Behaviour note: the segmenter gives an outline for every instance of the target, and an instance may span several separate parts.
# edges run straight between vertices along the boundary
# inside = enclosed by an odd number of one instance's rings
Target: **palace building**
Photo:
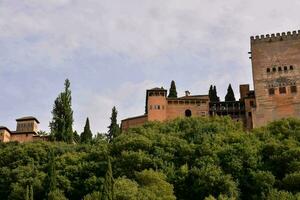
[[[122,120],[121,126],[123,130],[143,124],[148,121],[165,121],[173,119],[177,117],[204,116],[229,116],[234,120],[243,122],[246,129],[250,129],[262,126],[272,121],[288,117],[300,117],[300,95],[299,91],[300,77],[300,31],[294,31],[292,32],[262,35],[250,38],[251,45],[250,58],[252,62],[252,71],[254,90],[251,91],[248,84],[240,85],[240,99],[237,101],[224,101],[222,102],[210,100],[209,95],[190,95],[188,91],[185,96],[177,98],[171,98],[167,97],[167,91],[163,88],[154,88],[146,91],[146,113],[143,115]]]
[[[46,136],[42,136],[38,135],[38,126],[39,122],[35,117],[29,116],[30,117],[25,117],[17,119],[16,120],[17,122],[16,131],[12,131],[10,130],[6,127],[0,126],[0,142],[11,142],[16,141],[21,143],[25,142],[40,141],[46,141],[48,138]]]

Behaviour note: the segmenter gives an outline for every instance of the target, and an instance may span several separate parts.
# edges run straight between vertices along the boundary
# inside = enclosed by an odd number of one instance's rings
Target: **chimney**
[[[185,91],[185,95],[188,96],[190,96],[191,93],[189,91]]]

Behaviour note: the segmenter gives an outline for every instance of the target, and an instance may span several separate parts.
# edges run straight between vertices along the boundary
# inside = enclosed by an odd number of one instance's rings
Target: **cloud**
[[[228,84],[231,82],[237,93],[239,83],[251,83],[251,65],[248,54],[251,35],[271,33],[299,29],[299,4],[298,0],[278,1],[203,0],[166,0],[162,1],[144,0],[31,0],[1,0],[0,5],[0,85],[6,85],[1,90],[0,102],[6,104],[0,108],[6,115],[0,117],[0,121],[13,127],[11,121],[20,115],[33,113],[41,118],[43,130],[47,128],[53,101],[62,87],[64,78],[70,78],[73,88],[75,116],[75,127],[79,129],[84,125],[85,117],[89,116],[94,130],[104,131],[106,129],[111,107],[118,104],[120,118],[143,113],[145,88],[157,84],[167,87],[174,78],[181,93],[185,90],[190,90],[194,93],[206,93],[210,84],[216,84],[220,95],[224,97]],[[27,99],[23,106],[22,100]]]

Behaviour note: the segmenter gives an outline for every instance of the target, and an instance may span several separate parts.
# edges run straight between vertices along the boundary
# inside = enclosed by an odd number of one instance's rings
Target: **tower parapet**
[[[250,39],[252,44],[255,43],[269,42],[282,41],[298,39],[300,38],[300,30],[296,31],[289,32],[291,31],[286,32],[269,34],[263,35],[251,36]]]

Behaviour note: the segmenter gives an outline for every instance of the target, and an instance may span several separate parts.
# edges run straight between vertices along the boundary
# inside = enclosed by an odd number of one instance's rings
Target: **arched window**
[[[192,115],[192,114],[191,110],[187,109],[185,112],[185,116],[187,117],[191,117]]]

